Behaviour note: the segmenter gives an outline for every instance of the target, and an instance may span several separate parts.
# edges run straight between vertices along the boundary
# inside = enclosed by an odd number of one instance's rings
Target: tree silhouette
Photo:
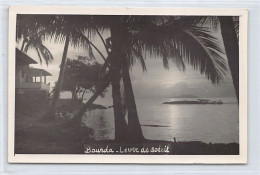
[[[238,44],[239,34],[239,17],[237,16],[201,16],[199,17],[188,17],[187,22],[195,25],[204,26],[209,26],[214,29],[220,28],[223,40],[225,53],[227,57],[228,63],[230,69],[234,87],[238,103],[239,105],[239,48]]]
[[[102,81],[97,87],[96,93],[88,100],[72,121],[71,125],[75,124],[78,126],[85,111],[104,90],[111,84],[114,110],[115,124],[115,139],[119,142],[142,142],[144,138],[142,132],[139,120],[129,72],[129,68],[137,61],[141,63],[144,70],[146,70],[145,61],[146,57],[157,57],[162,59],[163,65],[167,70],[169,67],[169,60],[173,61],[179,69],[184,71],[186,63],[192,65],[194,69],[197,69],[215,84],[225,80],[227,68],[226,61],[223,57],[223,51],[217,38],[214,37],[206,27],[196,25],[184,17],[166,16],[119,16],[85,15],[86,16],[74,15],[49,15],[45,16],[37,15],[32,17],[30,22],[36,26],[45,30],[45,36],[59,43],[65,43],[62,59],[60,73],[57,85],[57,89],[54,94],[50,112],[55,108],[62,84],[69,43],[75,47],[82,47],[88,49],[89,56],[93,58],[92,48],[96,49],[101,56],[105,61],[103,66]],[[99,35],[106,49],[107,55],[107,59],[89,39],[94,35]],[[102,32],[108,30],[111,36],[103,40]],[[128,125],[126,122],[125,117],[126,111],[128,118]],[[124,106],[125,102],[126,108]]]
[[[171,59],[180,69],[185,70],[185,63],[191,64],[195,69],[199,69],[202,74],[203,74],[214,83],[218,83],[224,80],[227,68],[225,59],[222,57],[223,51],[217,39],[211,35],[207,28],[194,26],[195,25],[188,24],[184,21],[174,17],[160,17],[138,16],[113,16],[108,19],[104,20],[105,26],[110,26],[109,28],[111,35],[111,51],[108,57],[111,57],[110,66],[111,80],[113,89],[114,111],[115,117],[117,122],[116,125],[120,126],[124,123],[123,108],[120,102],[123,99],[117,94],[120,94],[120,76],[122,72],[125,90],[128,115],[128,130],[118,129],[120,133],[116,139],[120,141],[125,140],[138,142],[143,140],[143,137],[139,121],[130,78],[129,73],[129,67],[138,59],[141,63],[144,70],[146,69],[144,56],[156,56],[162,58],[164,67],[168,69],[168,60]],[[80,117],[85,110],[90,104],[89,102],[93,101],[98,95],[94,94],[92,98],[88,101],[76,117],[76,118]],[[104,86],[100,87],[100,90],[108,85],[104,83]],[[107,82],[110,80],[105,80],[103,82]],[[106,24],[108,20],[110,24]]]

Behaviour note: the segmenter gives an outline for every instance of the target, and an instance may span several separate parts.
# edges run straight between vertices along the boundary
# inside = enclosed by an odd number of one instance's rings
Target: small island
[[[202,99],[198,99],[196,100],[187,100],[177,101],[165,102],[162,104],[222,104],[224,103],[220,100],[215,101],[215,100]]]

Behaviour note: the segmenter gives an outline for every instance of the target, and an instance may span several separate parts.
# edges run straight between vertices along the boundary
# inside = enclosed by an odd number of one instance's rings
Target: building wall
[[[21,87],[21,83],[28,82],[33,82],[33,77],[29,76],[31,75],[26,74],[26,70],[29,69],[29,65],[24,65],[22,66],[17,66],[16,69],[16,75],[15,80],[16,84],[16,88],[20,88]]]
[[[27,103],[31,104],[31,102],[36,100],[37,101],[36,99],[44,100],[44,101],[48,99],[48,94],[50,89],[50,85],[44,83],[38,82],[33,82],[33,77],[28,74],[29,65],[19,65],[17,66],[16,67],[16,75],[15,79],[16,85],[16,97],[18,101]]]

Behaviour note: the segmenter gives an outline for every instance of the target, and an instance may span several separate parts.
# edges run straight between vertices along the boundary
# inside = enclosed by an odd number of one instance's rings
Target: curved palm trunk
[[[123,113],[124,115],[122,104],[121,93],[120,88],[121,70],[121,66],[117,64],[118,62],[114,60],[116,59],[112,59],[110,60],[111,68],[108,74],[106,74],[102,80],[103,83],[94,95],[88,100],[69,124],[69,126],[74,127],[79,127],[81,123],[82,117],[85,112],[92,104],[96,99],[108,86],[111,81],[112,84],[112,93],[114,110],[115,122],[115,140],[118,142],[125,142],[127,138],[127,125]],[[113,54],[115,53],[110,53]]]
[[[67,55],[69,43],[69,33],[66,37],[65,45],[64,48],[63,52],[62,61],[60,66],[60,70],[58,80],[58,82],[56,87],[56,91],[55,89],[54,93],[51,105],[50,106],[50,110],[49,108],[48,116],[49,114],[51,118],[52,117],[54,112],[56,108],[57,103],[59,98],[61,87],[64,75],[65,70],[65,66]]]
[[[100,81],[103,83],[98,89],[87,102],[83,105],[79,111],[72,120],[69,124],[69,126],[78,127],[81,125],[82,116],[83,116],[85,112],[93,103],[97,98],[99,96],[100,96],[103,91],[108,87],[111,80],[111,74],[110,72],[106,74],[105,73],[106,68],[107,68],[110,63],[110,57],[108,56],[103,66],[101,75],[103,76],[102,80]]]
[[[223,39],[224,44],[227,57],[233,81],[233,83],[235,90],[238,103],[239,105],[239,50],[238,41],[234,26],[233,22],[232,17],[219,17],[221,28],[221,32]]]
[[[131,80],[129,72],[129,67],[125,58],[123,61],[122,71],[123,69],[123,79],[126,97],[126,103],[128,114],[128,137],[131,142],[141,142],[145,139],[144,138],[138,116],[135,100],[131,82]]]
[[[110,79],[107,77],[105,77],[103,81],[103,84],[102,85],[92,96],[84,105],[79,111],[69,124],[69,126],[77,127],[81,126],[81,123],[82,117],[86,111],[93,103],[97,98],[97,97],[101,95],[101,94],[108,86],[110,82]]]

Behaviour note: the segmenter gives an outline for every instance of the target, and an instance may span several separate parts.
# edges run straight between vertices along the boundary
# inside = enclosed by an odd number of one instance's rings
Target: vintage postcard
[[[9,16],[9,69],[8,150],[8,162],[13,163],[151,163],[166,164],[179,163],[232,164],[247,163],[247,18],[248,11],[243,9],[149,8],[54,7],[10,7]]]

